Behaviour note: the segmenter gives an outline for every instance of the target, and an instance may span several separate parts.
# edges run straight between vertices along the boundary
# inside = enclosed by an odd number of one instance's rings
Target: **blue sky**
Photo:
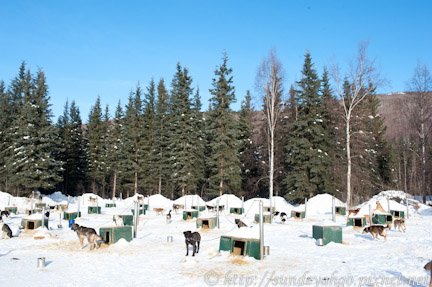
[[[131,90],[135,88],[138,82],[145,88],[152,77],[157,81],[163,76],[169,88],[177,61],[188,67],[193,78],[193,86],[199,86],[205,110],[208,105],[209,90],[215,67],[221,63],[222,53],[227,52],[233,72],[237,101],[233,108],[238,109],[247,89],[255,94],[255,79],[257,68],[270,49],[275,49],[284,67],[286,91],[294,81],[299,79],[305,53],[308,49],[320,74],[324,65],[329,66],[337,62],[343,68],[355,54],[360,41],[369,41],[368,55],[375,59],[383,77],[390,82],[387,86],[380,88],[380,92],[401,91],[405,89],[419,60],[432,69],[432,23],[431,19],[432,1],[368,1],[328,1],[262,1],[244,0],[194,1],[190,0],[176,1],[111,1],[101,0],[47,1],[18,1],[0,0],[0,79],[8,83],[17,74],[20,63],[24,60],[33,73],[41,67],[47,75],[53,114],[56,119],[62,113],[65,102],[75,100],[80,109],[83,120],[87,121],[90,108],[99,95],[103,105],[109,105],[112,114],[119,100],[124,106]]]

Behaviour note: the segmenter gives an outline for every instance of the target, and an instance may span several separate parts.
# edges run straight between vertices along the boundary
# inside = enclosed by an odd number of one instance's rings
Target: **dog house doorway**
[[[392,219],[392,215],[387,215],[386,218],[387,223],[388,222],[392,222],[393,218]]]
[[[362,221],[362,219],[360,218],[355,218],[354,221],[354,226],[357,227],[361,227],[363,226]]]
[[[110,232],[108,229],[107,232],[106,230],[103,238],[105,242],[105,243],[109,243],[110,241]]]
[[[394,216],[396,217],[400,217],[401,216],[400,211],[394,211]]]
[[[186,216],[187,220],[193,219],[192,218],[192,212],[186,212]]]
[[[31,221],[28,221],[27,224],[27,229],[33,230],[34,228],[35,230],[35,222]]]
[[[233,246],[233,254],[236,255],[240,255],[244,256],[245,254],[245,249],[246,243],[245,241],[235,240]]]
[[[209,221],[210,220],[202,220],[202,228],[207,229],[209,229],[210,228]]]

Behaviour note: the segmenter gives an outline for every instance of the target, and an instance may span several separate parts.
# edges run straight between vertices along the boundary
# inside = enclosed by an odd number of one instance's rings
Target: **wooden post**
[[[263,203],[260,199],[259,206],[259,225],[260,231],[259,235],[260,241],[260,260],[263,260],[264,256],[264,232],[263,213]]]

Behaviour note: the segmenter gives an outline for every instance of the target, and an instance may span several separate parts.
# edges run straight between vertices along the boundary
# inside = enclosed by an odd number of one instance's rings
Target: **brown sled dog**
[[[368,233],[369,233],[372,235],[373,239],[378,239],[378,236],[382,236],[386,241],[386,229],[390,228],[389,227],[387,224],[387,226],[379,225],[372,225],[365,227],[363,230],[363,234]]]
[[[79,224],[74,223],[71,228],[72,230],[76,232],[79,238],[81,247],[83,247],[83,243],[85,238],[90,246],[90,250],[92,250],[95,248],[99,248],[101,243],[103,242],[103,239],[96,233],[95,229],[82,226],[77,225]]]

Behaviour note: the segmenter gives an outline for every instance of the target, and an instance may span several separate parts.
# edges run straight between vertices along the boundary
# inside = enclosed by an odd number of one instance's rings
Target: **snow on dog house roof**
[[[253,198],[244,202],[244,204],[245,212],[249,214],[255,214],[259,213],[259,202],[260,200],[263,201],[263,207],[270,207],[270,203],[269,199],[265,198]]]
[[[331,214],[332,210],[333,202],[332,203],[333,196],[329,194],[319,194],[307,200],[307,211],[308,215],[316,215]],[[335,206],[339,206],[344,207],[347,205],[338,199],[336,198],[335,198]],[[304,204],[301,205],[295,208],[296,211],[305,211]]]
[[[189,209],[193,206],[206,206],[206,204],[204,200],[198,195],[186,195],[174,200],[174,204],[182,205],[186,205],[184,207],[185,209]]]
[[[222,194],[224,195],[215,198],[207,202],[207,205],[215,207],[217,206],[217,202],[219,199],[219,206],[224,206],[228,209],[229,208],[241,208],[242,206],[242,200],[236,196],[232,194]]]
[[[237,238],[252,239],[259,239],[259,226],[250,226],[252,227],[247,227],[237,228],[223,235],[225,236]]]
[[[160,194],[156,194],[149,196],[148,200],[149,206],[149,208],[163,208],[167,210],[168,210],[172,209],[173,201],[167,198]],[[147,203],[147,201],[144,202]]]
[[[377,214],[386,214],[390,213],[390,211],[391,210],[400,211],[406,211],[406,207],[403,205],[393,200],[387,200],[387,198],[380,196],[375,196],[368,201],[360,205],[360,209],[358,213],[357,212],[357,216],[368,215],[369,215],[369,204],[371,207],[372,213]],[[388,205],[389,203],[390,205],[390,210],[389,210]]]

